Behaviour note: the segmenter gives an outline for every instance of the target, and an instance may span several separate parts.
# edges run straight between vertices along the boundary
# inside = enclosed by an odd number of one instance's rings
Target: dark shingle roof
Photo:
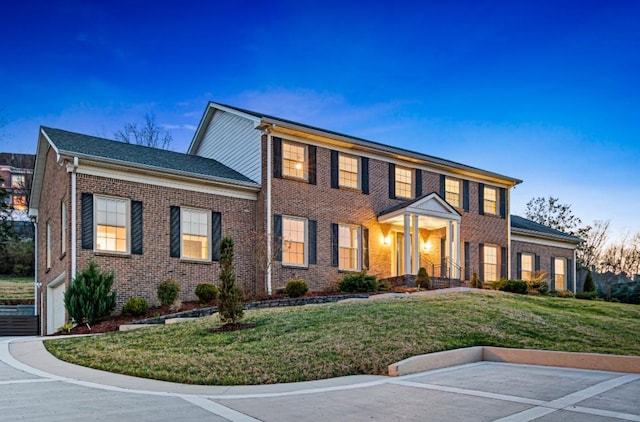
[[[345,138],[349,138],[357,143],[371,147],[392,151],[396,153],[405,154],[417,157],[421,159],[451,167],[479,172],[489,175],[496,176],[500,178],[510,180],[515,184],[522,183],[522,180],[495,173],[457,162],[397,147],[392,146],[378,142],[365,139],[301,123],[241,108],[220,103],[211,103],[209,104],[218,105],[261,119],[267,119],[274,120],[293,125]]]
[[[35,154],[6,153],[0,153],[0,165],[8,165],[15,168],[26,169],[33,169],[35,164]]]
[[[64,153],[91,158],[99,159],[153,169],[217,179],[226,179],[232,182],[239,182],[245,185],[249,184],[258,185],[254,181],[213,159],[133,144],[130,144],[53,128],[43,127],[41,128],[62,155]]]
[[[519,216],[511,215],[511,228],[516,230],[530,233],[532,232],[545,237],[549,237],[576,243],[579,243],[583,240],[579,238],[549,227]]]

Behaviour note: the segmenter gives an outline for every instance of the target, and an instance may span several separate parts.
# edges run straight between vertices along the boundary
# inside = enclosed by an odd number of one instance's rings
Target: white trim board
[[[531,236],[527,236],[519,234],[516,234],[512,232],[511,237],[512,242],[516,241],[521,242],[535,244],[539,245],[556,247],[561,248],[575,250],[577,245],[568,242],[564,242],[557,240],[544,239],[536,237]]]

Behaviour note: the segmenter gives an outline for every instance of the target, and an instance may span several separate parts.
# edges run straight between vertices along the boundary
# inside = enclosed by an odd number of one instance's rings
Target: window
[[[360,188],[359,173],[359,158],[340,153],[338,158],[339,180],[339,186],[344,187],[358,189]]]
[[[23,211],[27,209],[27,206],[26,195],[14,194],[12,196],[12,205],[13,209]]]
[[[12,175],[11,178],[11,187],[15,189],[24,189],[26,185],[25,182],[25,176],[23,175]]]
[[[486,245],[484,247],[484,281],[494,281],[498,279],[498,246]]]
[[[307,227],[307,220],[302,218],[290,217],[282,216],[282,234],[283,240],[282,263],[286,265],[307,266]]]
[[[61,202],[61,255],[66,253],[66,240],[67,222],[67,218],[66,199],[63,199]]]
[[[304,145],[283,141],[282,144],[282,151],[283,163],[282,170],[284,176],[301,179],[307,179],[305,162],[306,152],[306,146]]]
[[[339,260],[339,269],[344,270],[352,270],[356,271],[360,269],[359,253],[360,247],[359,237],[360,230],[358,226],[339,225],[338,230]]]
[[[533,278],[533,269],[534,255],[526,253],[521,253],[521,279],[525,281],[531,281]]]
[[[201,260],[209,260],[210,230],[209,231],[211,211],[200,210],[185,208],[181,208],[181,222],[182,258]]]
[[[406,168],[395,166],[395,193],[397,197],[410,198],[412,197],[413,188],[412,187],[412,170]]]
[[[95,248],[98,251],[103,251],[123,253],[128,253],[129,222],[129,201],[125,199],[98,196],[94,196],[95,200],[95,237],[96,241]]]
[[[497,189],[492,187],[488,187],[484,186],[484,199],[483,208],[485,214],[497,214]]]
[[[461,189],[461,185],[460,180],[454,179],[447,177],[445,180],[445,200],[450,204],[455,207],[460,207]]]
[[[51,268],[51,227],[49,222],[47,222],[46,227],[46,268],[47,270]]]
[[[565,270],[566,266],[565,264],[566,262],[564,258],[555,258],[554,263],[554,272],[555,290],[565,290],[566,283]]]

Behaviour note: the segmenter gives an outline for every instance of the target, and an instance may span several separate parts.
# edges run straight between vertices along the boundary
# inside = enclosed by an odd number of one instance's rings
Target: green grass
[[[257,324],[256,328],[236,332],[211,334],[208,330],[219,325],[219,319],[214,316],[180,324],[88,337],[46,341],[45,345],[50,352],[63,360],[95,368],[137,376],[194,384],[229,385],[293,382],[356,374],[387,374],[387,365],[414,355],[478,345],[487,345],[567,351],[633,355],[640,355],[640,306],[570,299],[526,296],[488,292],[476,292],[405,299],[368,301],[249,311],[244,321]]]
[[[18,277],[0,276],[0,299],[34,299],[34,281],[33,277]]]

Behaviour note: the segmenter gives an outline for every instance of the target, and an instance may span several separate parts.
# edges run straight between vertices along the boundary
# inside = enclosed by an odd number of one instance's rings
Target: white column
[[[447,221],[445,248],[446,246],[446,257],[448,258],[447,269],[447,274],[449,277],[453,277],[452,271],[452,267],[451,263],[453,262],[453,233],[452,226],[453,222],[450,220]]]
[[[413,237],[413,269],[412,274],[417,274],[419,269],[420,261],[420,250],[419,245],[420,241],[419,234],[419,215],[412,215]]]
[[[403,274],[410,274],[411,272],[411,230],[410,232],[411,214],[405,214],[404,217],[404,259]]]
[[[455,261],[458,266],[458,268],[461,268],[461,242],[460,231],[461,227],[460,226],[460,222],[456,222],[455,224],[456,232],[456,246],[457,252],[456,257],[456,261]],[[457,279],[461,279],[462,275],[458,270]]]

